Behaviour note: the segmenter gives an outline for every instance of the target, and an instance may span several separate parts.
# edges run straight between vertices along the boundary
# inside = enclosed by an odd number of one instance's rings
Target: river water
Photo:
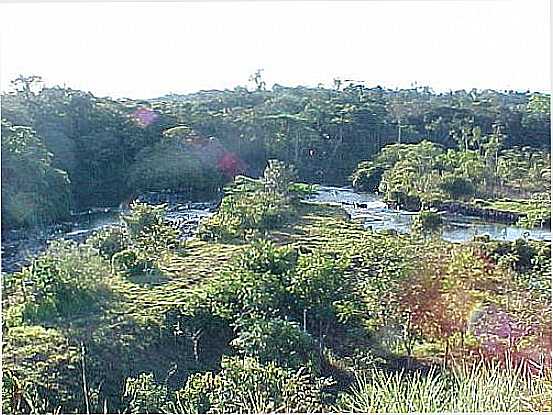
[[[127,211],[117,208],[95,208],[87,211],[72,215],[69,222],[41,228],[27,229],[19,229],[2,232],[1,255],[2,274],[18,271],[24,266],[30,263],[31,259],[42,252],[46,247],[49,241],[57,239],[67,239],[82,242],[95,231],[106,227],[121,224],[121,215]],[[181,238],[187,239],[193,236],[199,224],[200,220],[213,214],[215,202],[177,202],[168,205],[166,218],[170,221],[175,222],[181,233]]]
[[[378,195],[370,193],[359,193],[350,188],[343,188],[324,186],[320,186],[317,194],[311,196],[308,200],[312,202],[320,202],[342,206],[349,214],[352,219],[363,223],[366,228],[371,228],[376,231],[381,230],[394,230],[400,233],[409,233],[413,217],[416,213],[395,210],[388,208]],[[470,240],[475,236],[489,235],[491,239],[510,241],[522,238],[551,241],[551,230],[547,228],[541,228],[527,229],[505,224],[484,221],[479,218],[458,215],[444,214],[444,224],[442,232],[442,239],[452,242],[462,242]]]
[[[30,259],[44,250],[49,240],[61,238],[82,241],[94,231],[107,226],[121,223],[121,209],[92,209],[72,216],[72,220],[62,229],[58,226],[32,230],[12,230],[2,234],[2,272],[14,272],[29,263]],[[414,213],[389,209],[376,194],[354,192],[351,188],[319,186],[317,193],[309,197],[306,201],[342,206],[353,220],[362,222],[366,228],[371,228],[376,231],[393,229],[399,233],[409,233]],[[444,215],[443,239],[452,242],[463,242],[471,239],[477,235],[488,235],[493,239],[510,241],[523,238],[551,241],[551,229],[526,229],[510,225],[487,222],[475,218],[458,215]],[[201,219],[212,215],[216,202],[179,202],[169,202],[167,219],[178,222],[182,238],[189,238],[193,236]]]

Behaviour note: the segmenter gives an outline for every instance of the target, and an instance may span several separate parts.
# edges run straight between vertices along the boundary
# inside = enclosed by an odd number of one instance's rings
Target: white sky
[[[264,68],[264,77],[269,87],[275,82],[284,85],[329,85],[335,77],[366,81],[368,86],[408,87],[414,82],[439,90],[483,88],[549,91],[551,86],[550,71],[550,0],[474,1],[253,2],[191,3],[1,4],[1,59],[0,63],[1,89],[6,90],[11,80],[21,73],[42,75],[48,85],[57,84],[90,91],[101,96],[148,98],[172,92],[185,93],[205,89],[224,89],[246,84],[249,76],[258,68]]]

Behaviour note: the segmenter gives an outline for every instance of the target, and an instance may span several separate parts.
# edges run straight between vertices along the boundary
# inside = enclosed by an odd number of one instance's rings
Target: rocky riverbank
[[[515,224],[519,219],[525,215],[520,213],[500,210],[484,207],[480,207],[467,203],[461,202],[449,201],[439,204],[436,208],[441,211],[445,211],[451,214],[458,214],[466,216],[478,217],[487,221],[511,224]]]
[[[67,239],[82,242],[95,231],[106,226],[113,226],[120,223],[120,215],[126,211],[120,208],[92,208],[79,212],[73,212],[70,221],[48,226],[25,229],[15,229],[2,232],[1,251],[1,269],[3,273],[10,273],[19,271],[22,267],[29,265],[33,258],[45,250],[49,241],[57,239]],[[211,215],[218,207],[220,200],[213,200],[197,202],[190,201],[187,194],[164,192],[156,193],[152,192],[137,196],[137,200],[151,204],[167,204],[167,211],[166,220],[179,230],[181,239],[187,239],[193,237],[202,218]]]

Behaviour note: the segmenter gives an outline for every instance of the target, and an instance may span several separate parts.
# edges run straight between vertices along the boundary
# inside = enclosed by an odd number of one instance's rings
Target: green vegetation
[[[295,214],[294,202],[297,198],[293,197],[296,189],[302,193],[306,193],[300,188],[290,188],[293,182],[294,176],[293,170],[286,168],[283,163],[276,160],[270,160],[262,180],[256,181],[239,176],[227,191],[228,195],[223,200],[217,213],[211,218],[202,224],[199,233],[201,238],[205,240],[215,240],[228,241],[249,239],[258,237],[268,230],[276,228],[290,221]]]
[[[66,172],[55,168],[52,164],[52,154],[48,152],[42,141],[30,127],[14,126],[2,119],[1,133],[2,139],[2,223],[12,224],[16,226],[26,226],[52,222],[56,219],[68,216],[69,212],[69,182]]]
[[[515,214],[527,226],[546,224],[549,210],[549,108],[544,95],[479,91],[436,94],[425,88],[393,91],[337,82],[335,89],[274,86],[269,92],[258,72],[253,78],[257,90],[213,91],[141,101],[103,99],[65,88],[47,88],[31,93],[35,78],[19,77],[17,92],[3,95],[2,121],[3,227],[42,225],[66,216],[70,209],[117,204],[141,192],[165,190],[205,194],[225,189],[218,211],[201,222],[197,236],[183,242],[180,230],[166,220],[167,206],[133,202],[119,224],[95,232],[83,242],[55,241],[19,272],[3,275],[3,412],[11,413],[190,413],[380,411],[551,411],[551,244],[544,241],[499,242],[483,237],[457,245],[433,237],[444,224],[436,208],[447,202]],[[351,177],[356,188],[382,192],[390,203],[418,212],[411,235],[371,231],[351,220],[341,207],[302,201],[315,189],[311,182],[343,183],[358,164]]]
[[[141,101],[95,97],[89,93],[64,87],[41,88],[40,76],[21,76],[13,81],[14,92],[2,94],[2,150],[3,228],[53,221],[67,215],[69,209],[82,210],[91,206],[113,206],[130,199],[139,192],[168,189],[194,194],[216,191],[238,174],[260,175],[269,159],[279,159],[296,167],[299,180],[309,183],[342,184],[361,161],[374,159],[385,146],[396,144],[401,147],[426,140],[443,149],[445,164],[458,147],[453,174],[472,180],[474,187],[502,193],[540,191],[550,174],[550,121],[549,94],[489,91],[456,91],[449,94],[438,94],[427,88],[394,90],[337,80],[334,89],[275,86],[268,90],[259,72],[252,80],[257,79],[253,91],[240,86],[232,90],[200,92],[184,96],[172,95]],[[372,190],[380,180],[382,166],[362,164],[354,178],[355,186]],[[402,172],[408,175],[411,167],[426,169],[424,158],[408,165],[385,178],[394,187],[400,186]],[[470,197],[470,185],[453,178],[442,192]],[[417,192],[425,192],[441,186],[424,184]],[[24,141],[4,138],[27,135]],[[30,169],[25,163],[32,159],[36,165]],[[37,151],[51,154],[38,156]],[[443,173],[451,173],[449,166]]]
[[[466,364],[453,373],[442,374],[434,370],[426,375],[417,374],[410,376],[403,372],[388,374],[381,372],[359,377],[352,388],[352,393],[343,395],[334,411],[340,412],[373,413],[450,412],[520,412],[533,411],[542,403],[547,401],[551,391],[550,379],[545,382],[537,382],[533,379],[527,380],[520,370],[512,369],[502,370],[497,365],[467,367]]]
[[[504,138],[498,127],[490,136],[481,136],[478,129],[468,130],[463,133],[468,135],[460,142],[461,148],[456,151],[425,140],[417,144],[397,144],[385,146],[372,161],[361,162],[350,178],[355,188],[359,190],[382,192],[388,203],[409,210],[418,210],[430,207],[442,207],[446,201],[470,202],[469,208],[474,206],[501,213],[520,215],[519,225],[528,227],[541,226],[550,224],[550,153],[525,147],[521,148],[501,149]],[[478,140],[473,149],[465,146],[466,142],[473,142]],[[507,197],[517,197],[517,200],[503,201]],[[473,208],[471,212],[478,214]]]
[[[83,245],[69,244],[65,261],[52,262],[50,251],[37,259],[21,275],[47,275],[64,283],[62,294],[74,283],[70,275],[89,275],[94,296],[76,295],[84,312],[77,314],[68,305],[49,315],[23,312],[30,304],[41,304],[21,295],[21,278],[8,279],[6,298],[11,299],[3,317],[10,377],[5,406],[15,402],[14,382],[27,388],[19,406],[29,412],[41,405],[48,411],[83,411],[87,398],[92,411],[219,413],[223,412],[468,410],[548,410],[550,386],[550,244],[543,242],[498,242],[479,240],[466,245],[452,245],[437,239],[374,233],[346,220],[340,208],[293,201],[294,216],[277,228],[267,229],[264,238],[226,245],[220,241],[191,240],[184,248],[177,248],[177,235],[163,230],[162,208],[136,203],[122,226],[97,233]],[[156,263],[156,275],[142,269],[130,278],[109,267],[109,260],[131,249]],[[261,180],[237,179],[226,198],[247,191],[255,196],[270,192]],[[85,397],[78,373],[84,355],[88,389]],[[40,333],[49,348],[41,350],[37,340],[21,333]],[[39,383],[37,375],[49,372],[58,383]],[[39,352],[45,360],[40,372],[35,372],[33,362]],[[47,298],[62,299],[61,294],[48,292]],[[79,355],[80,343],[86,344],[86,353]],[[106,286],[105,296],[98,295],[100,286]],[[156,235],[157,245],[152,245],[149,235]],[[98,334],[90,335],[91,323]],[[86,270],[75,258],[88,264]]]
[[[98,256],[94,250],[84,244],[80,246],[67,241],[56,241],[51,243],[47,251],[36,259],[31,266],[14,275],[8,280],[8,284],[24,298],[24,306],[21,311],[23,320],[31,322],[48,320],[59,316],[66,317],[93,311],[99,304],[103,295],[107,295],[108,279],[110,274],[109,265],[104,259]]]

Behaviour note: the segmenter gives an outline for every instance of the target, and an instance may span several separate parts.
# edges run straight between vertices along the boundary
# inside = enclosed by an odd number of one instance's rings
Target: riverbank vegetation
[[[454,197],[470,197],[473,191],[489,193],[495,198],[500,194],[527,198],[529,193],[542,192],[548,176],[550,136],[550,98],[546,94],[478,90],[435,93],[428,88],[393,90],[336,79],[333,88],[286,87],[277,85],[268,90],[260,71],[249,85],[223,91],[203,91],[188,95],[172,95],[144,100],[100,98],[86,92],[64,87],[42,87],[40,76],[21,76],[13,81],[13,92],[2,94],[2,162],[3,228],[46,223],[64,218],[70,210],[79,211],[95,206],[114,206],[133,199],[139,192],[169,189],[197,193],[215,192],[236,175],[261,176],[268,159],[279,159],[296,167],[299,181],[309,183],[344,184],[360,162],[373,159],[386,145],[399,144],[398,150],[425,140],[429,143],[419,148],[431,151],[441,145],[443,167],[433,166],[446,175],[440,182],[425,173],[429,183],[421,183],[423,193],[438,191]],[[383,171],[378,163],[360,166],[353,184],[372,190]],[[402,179],[400,173],[387,172],[386,179],[394,189]],[[405,165],[407,176],[412,169],[428,169],[428,160],[419,160],[418,165]]]
[[[479,137],[479,148],[474,150],[466,149],[447,149],[441,145],[425,141],[415,144],[395,144],[387,146],[371,161],[361,162],[351,176],[353,187],[359,190],[382,192],[389,204],[409,210],[427,209],[432,207],[448,210],[447,202],[470,203],[473,212],[480,217],[492,212],[498,212],[497,216],[500,220],[504,217],[521,225],[530,227],[550,224],[551,208],[551,161],[549,152],[539,150],[512,148],[503,152],[498,144],[503,142],[498,128],[491,136]],[[480,130],[472,131],[470,138],[466,138],[460,143],[474,142],[474,135]]]
[[[194,239],[181,245],[177,233],[165,228],[160,207],[135,203],[118,230],[102,231],[82,244],[54,244],[28,267],[4,280],[4,412],[74,412],[195,413],[248,412],[494,410],[546,411],[551,409],[550,243],[536,241],[498,242],[481,239],[465,244],[451,244],[423,234],[398,235],[372,232],[349,220],[339,207],[303,202],[292,190],[305,187],[292,183],[291,169],[273,161],[261,179],[238,178],[225,198],[247,197],[254,213],[266,202],[262,195],[274,194],[287,199],[286,219],[258,228],[262,221],[250,222],[240,230],[251,237]],[[124,267],[114,258],[130,250],[156,267]],[[208,227],[215,230],[222,223],[216,218]]]
[[[428,209],[450,202],[492,211],[507,211],[528,227],[545,224],[550,211],[550,144],[549,95],[475,90],[437,94],[426,88],[392,90],[337,80],[333,88],[266,86],[258,72],[249,88],[168,96],[141,101],[95,97],[66,87],[40,88],[37,76],[17,78],[14,92],[2,95],[2,228],[33,227],[63,219],[76,210],[98,206],[129,205],[118,223],[98,230],[80,241],[55,240],[23,269],[3,276],[2,307],[3,352],[2,407],[4,413],[215,413],[419,411],[551,411],[551,244],[547,241],[494,241],[482,236],[460,245],[437,238],[444,221],[440,213]],[[349,176],[357,189],[382,192],[389,203],[419,211],[410,234],[365,229],[339,206],[318,203],[308,197],[317,189],[313,183],[346,184]],[[179,192],[189,196],[225,193],[216,210],[202,220],[191,238],[169,218],[168,206],[135,201],[141,192]]]

